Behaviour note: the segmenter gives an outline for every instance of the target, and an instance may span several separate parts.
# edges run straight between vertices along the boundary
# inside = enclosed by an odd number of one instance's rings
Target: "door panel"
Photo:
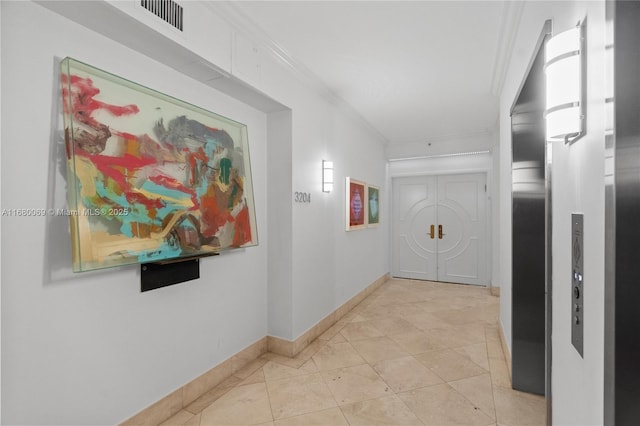
[[[407,278],[483,285],[487,284],[487,267],[485,225],[485,174],[468,174],[466,175],[434,176],[423,176],[393,179],[393,249],[392,272],[394,276]],[[430,226],[434,226],[434,239],[430,234]],[[439,226],[443,228],[439,236]]]
[[[399,246],[399,254],[398,258],[399,266],[399,270],[402,271],[402,276],[408,278],[428,280],[436,280],[434,273],[436,270],[435,260],[431,261],[428,256],[426,259],[411,246],[410,242],[405,240]]]
[[[486,248],[481,246],[480,241],[486,241],[485,232],[486,225],[485,208],[485,174],[466,174],[464,175],[447,175],[438,177],[438,222],[443,228],[443,238],[438,241],[438,280],[443,281],[470,284],[485,285],[487,272]]]
[[[434,186],[431,181],[415,182],[410,182],[415,179],[411,179],[408,183],[399,183],[400,188],[398,204],[400,208],[401,216],[401,220],[406,220],[407,214],[420,202],[425,201],[433,203],[434,195]]]
[[[443,257],[441,270],[444,272],[441,274],[450,278],[446,281],[463,283],[470,280],[475,280],[479,273],[477,265],[480,260],[478,256],[479,252],[478,248],[479,244],[477,239],[468,240],[467,246],[465,250],[460,250],[458,255],[447,257],[445,252],[440,256]]]
[[[430,238],[430,226],[436,224],[435,208],[436,184],[436,177],[413,177],[393,180],[394,229],[393,255],[392,268],[395,276],[426,280],[437,280],[436,238]]]
[[[435,255],[435,238],[431,238],[430,229],[433,224],[435,228],[435,205],[426,200],[416,204],[410,211],[407,216],[407,223],[410,235],[414,238],[408,243],[415,248],[416,253],[424,257]]]

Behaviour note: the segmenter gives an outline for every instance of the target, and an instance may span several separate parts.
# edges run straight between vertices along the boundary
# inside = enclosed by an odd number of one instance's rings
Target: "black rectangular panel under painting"
[[[512,335],[512,388],[538,394],[545,394],[545,329],[546,241],[545,128],[543,113],[545,107],[544,52],[544,37],[511,112],[512,150]]]
[[[199,258],[182,261],[163,263],[147,263],[141,265],[141,292],[144,292],[188,281],[200,278],[199,269]]]

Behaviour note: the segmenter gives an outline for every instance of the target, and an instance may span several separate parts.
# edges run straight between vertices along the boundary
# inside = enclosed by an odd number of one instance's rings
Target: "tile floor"
[[[392,279],[387,282],[293,359],[267,352],[168,420],[162,425],[271,425],[275,426],[308,425],[545,425],[545,403],[542,397],[512,390],[497,328],[499,309],[498,299],[485,288],[441,283]]]

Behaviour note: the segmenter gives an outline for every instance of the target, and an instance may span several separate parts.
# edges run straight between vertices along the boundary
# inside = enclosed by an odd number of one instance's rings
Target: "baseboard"
[[[266,336],[211,369],[185,385],[120,424],[120,426],[145,426],[157,425],[170,418],[191,404],[203,395],[219,385],[266,352],[271,352],[289,357],[293,357],[304,350],[310,343],[319,338],[346,314],[390,278],[390,274],[385,274],[332,312],[296,339],[292,341],[271,336]]]
[[[267,338],[264,337],[211,369],[185,385],[123,422],[121,426],[135,426],[158,425],[174,415],[208,391],[221,383],[267,351]]]
[[[501,345],[502,349],[507,365],[510,379],[512,379],[512,363],[511,354],[508,345],[507,345],[505,336],[501,321],[498,321],[498,328]]]
[[[387,273],[376,280],[368,286],[325,317],[315,325],[293,341],[288,340],[271,336],[267,336],[268,342],[268,351],[284,356],[293,357],[306,348],[309,344],[322,335],[345,315],[368,296],[377,289],[385,282],[390,279],[390,275]]]

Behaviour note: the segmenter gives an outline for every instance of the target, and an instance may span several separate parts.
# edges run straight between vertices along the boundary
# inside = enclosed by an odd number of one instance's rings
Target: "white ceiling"
[[[389,145],[425,145],[430,141],[473,139],[475,135],[487,134],[496,128],[498,116],[498,98],[508,57],[516,13],[512,1],[242,1],[233,3],[237,11],[254,24],[293,59],[310,70],[333,92],[349,104],[386,138]]]

